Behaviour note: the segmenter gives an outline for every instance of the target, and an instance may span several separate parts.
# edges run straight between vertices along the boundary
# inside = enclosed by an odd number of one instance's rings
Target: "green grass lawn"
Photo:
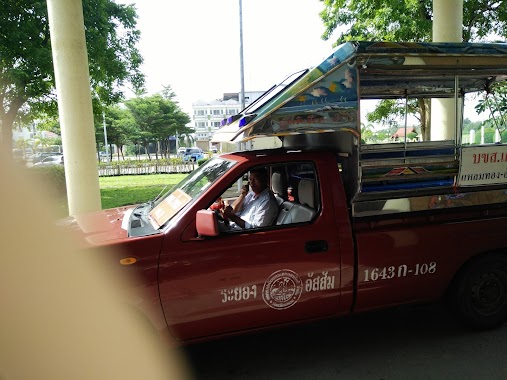
[[[142,203],[156,198],[159,194],[163,194],[184,179],[188,174],[183,173],[179,174],[166,174],[132,175],[104,177],[99,177],[99,181],[102,209],[106,209]],[[65,176],[63,168],[58,165],[48,167],[27,169],[27,174],[39,182],[43,187],[47,187],[48,194],[54,200],[54,204],[57,217],[64,217],[68,215],[68,208],[65,184]]]
[[[126,176],[104,177],[99,177],[100,190],[101,194],[102,208],[105,209],[140,203],[155,199],[160,193],[168,190],[181,181],[187,174],[157,174],[155,175],[132,175]]]

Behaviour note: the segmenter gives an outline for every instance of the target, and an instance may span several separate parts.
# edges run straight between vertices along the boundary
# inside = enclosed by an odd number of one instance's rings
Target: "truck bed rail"
[[[428,142],[361,145],[359,153],[360,157],[359,162],[360,188],[358,193],[378,193],[380,197],[384,198],[383,193],[401,190],[412,191],[430,188],[452,188],[455,179],[459,171],[459,152],[453,141],[432,141]]]

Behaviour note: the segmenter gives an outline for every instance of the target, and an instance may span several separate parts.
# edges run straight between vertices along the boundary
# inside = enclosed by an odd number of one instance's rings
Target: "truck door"
[[[323,183],[312,163],[300,163],[289,166],[293,172],[285,172],[286,178],[293,181],[290,185],[312,195],[313,204],[304,206],[303,203],[312,202],[301,193],[297,199],[286,201],[285,207],[305,207],[311,209],[307,220],[299,219],[288,212],[279,215],[278,224],[265,228],[242,230],[222,233],[219,237],[196,241],[195,221],[189,224],[182,237],[169,242],[167,252],[162,254],[160,264],[160,290],[163,309],[172,334],[175,338],[185,340],[241,331],[336,314],[339,306],[340,296],[340,253],[332,208],[323,206],[332,202],[331,196],[321,191]]]

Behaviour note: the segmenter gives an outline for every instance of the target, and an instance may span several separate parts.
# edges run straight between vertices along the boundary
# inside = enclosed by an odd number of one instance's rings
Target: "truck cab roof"
[[[502,165],[507,158],[500,134],[496,144],[478,144],[464,137],[463,124],[466,96],[483,99],[486,103],[507,80],[507,43],[476,43],[368,42],[362,41],[343,43],[326,59],[313,67],[290,75],[237,115],[226,119],[214,140],[222,137],[234,142],[247,141],[268,136],[279,138],[286,149],[328,149],[343,155],[348,174],[347,184],[353,200],[403,197],[411,193],[451,193],[461,187],[471,190],[480,187],[506,187],[507,183]],[[364,142],[361,111],[365,102],[393,100],[408,109],[410,101],[416,104],[443,99],[453,100],[456,117],[443,121],[455,135],[434,140],[412,141],[407,138],[409,128],[406,110],[404,126],[399,126],[391,141],[376,143]],[[503,117],[495,123],[503,125]]]
[[[269,90],[239,114],[223,120],[221,130],[213,139],[217,141],[244,141],[261,136],[279,136],[283,141],[297,134],[348,131],[360,135],[357,113],[360,99],[435,98],[454,98],[458,87],[461,94],[493,88],[496,82],[504,82],[507,77],[507,43],[473,43],[375,42],[357,41],[342,44],[325,60],[314,67],[292,74]]]

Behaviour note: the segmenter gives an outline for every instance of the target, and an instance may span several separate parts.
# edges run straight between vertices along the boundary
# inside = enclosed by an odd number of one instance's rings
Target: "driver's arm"
[[[233,222],[240,227],[244,229],[245,228],[246,222],[234,213],[234,212],[231,206],[227,206],[224,213],[228,218],[229,220]]]
[[[241,190],[241,193],[232,204],[232,209],[234,213],[235,213],[239,212],[242,208],[244,200],[249,191],[249,187],[248,185],[244,185]]]

